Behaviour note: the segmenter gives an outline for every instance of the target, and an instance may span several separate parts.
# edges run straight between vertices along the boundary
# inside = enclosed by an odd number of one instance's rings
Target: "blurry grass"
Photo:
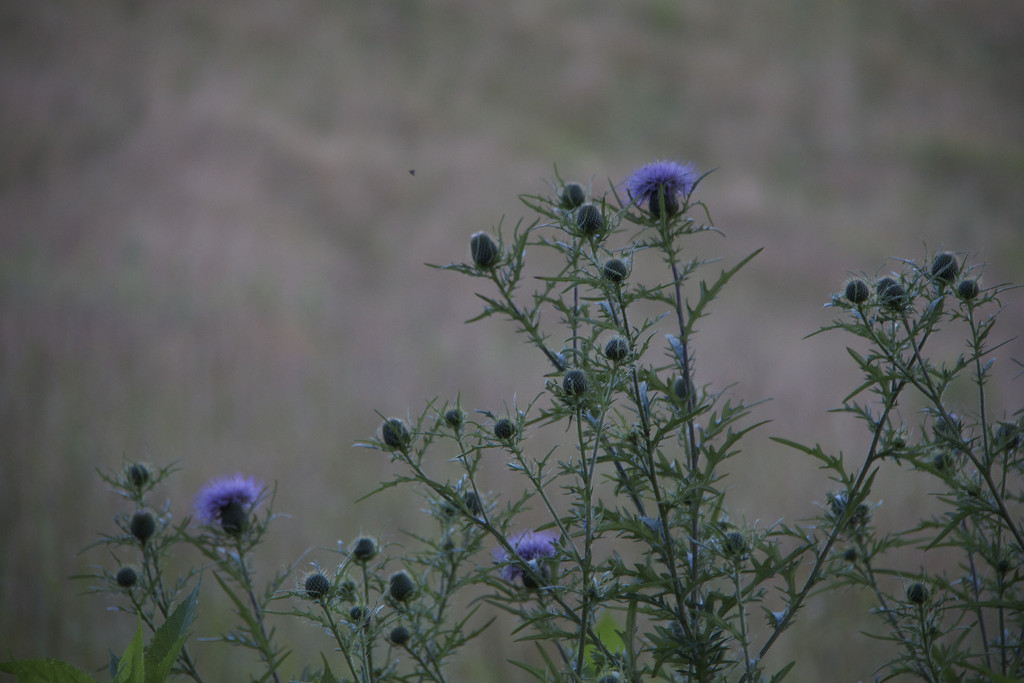
[[[76,554],[120,509],[90,472],[133,457],[185,466],[168,495],[178,518],[188,513],[192,492],[210,476],[240,469],[279,483],[278,509],[289,514],[267,554],[268,574],[311,546],[378,531],[400,540],[397,527],[424,525],[416,504],[392,494],[355,506],[353,501],[387,476],[388,464],[349,446],[377,429],[375,412],[417,412],[427,397],[461,394],[468,407],[495,409],[540,390],[544,361],[498,323],[462,326],[478,309],[467,283],[419,265],[464,259],[469,233],[523,215],[514,195],[542,191],[552,168],[601,189],[652,158],[691,158],[703,168],[718,167],[701,190],[727,240],[704,239],[692,248],[733,263],[754,248],[767,246],[699,328],[698,376],[750,399],[773,397],[757,414],[775,421],[752,436],[745,458],[733,464],[734,513],[749,519],[809,518],[829,487],[808,462],[769,443],[773,433],[860,453],[865,438],[849,420],[825,414],[856,382],[838,337],[801,338],[830,319],[820,306],[850,271],[888,269],[888,256],[919,257],[940,246],[970,252],[987,262],[986,282],[1020,280],[1023,272],[1024,46],[1020,4],[1004,0],[976,8],[953,4],[792,2],[758,6],[729,2],[520,2],[495,8],[476,2],[274,3],[64,3],[20,0],[0,8],[0,340],[0,515],[9,547],[0,560],[0,640],[16,656],[60,656],[90,668],[102,665],[107,647],[126,640],[131,627],[65,579],[103,556]],[[843,636],[797,668],[799,678],[812,681],[838,666],[863,679],[871,675],[877,644]],[[859,597],[844,603],[814,602],[787,643],[803,660],[805,639],[865,611]],[[880,482],[881,522],[895,524],[927,503],[920,481],[894,475]],[[1019,382],[992,385],[1007,412],[1020,408]],[[486,636],[488,653],[514,651],[498,627]],[[1002,336],[1019,334],[1022,316],[1007,312]],[[506,482],[498,465],[488,475],[496,491]],[[1017,341],[999,356],[1024,356]]]

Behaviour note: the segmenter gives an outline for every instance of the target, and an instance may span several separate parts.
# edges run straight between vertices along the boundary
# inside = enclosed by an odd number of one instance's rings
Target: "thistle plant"
[[[872,596],[878,627],[871,637],[896,644],[896,656],[876,662],[879,681],[904,676],[930,681],[1008,681],[1024,679],[1023,407],[994,405],[992,384],[1008,376],[993,353],[1003,346],[992,335],[1010,285],[985,286],[979,265],[950,250],[897,262],[895,273],[851,276],[826,304],[836,320],[813,334],[843,334],[862,379],[833,411],[864,426],[866,447],[854,456],[775,435],[774,441],[801,452],[833,480],[805,519],[764,525],[746,520],[729,494],[722,463],[743,456],[744,436],[764,426],[757,405],[698,373],[695,361],[705,341],[695,331],[718,297],[758,252],[728,265],[697,255],[701,237],[721,235],[699,193],[708,176],[689,164],[659,160],[597,194],[554,173],[549,193],[520,196],[531,218],[469,234],[468,260],[432,267],[473,281],[483,309],[469,321],[502,320],[536,351],[540,369],[500,405],[473,407],[462,396],[430,399],[412,418],[380,414],[377,434],[356,444],[396,463],[395,474],[366,496],[394,489],[416,492],[435,524],[427,533],[394,528],[313,549],[260,584],[252,553],[272,532],[274,489],[242,474],[213,480],[195,496],[194,515],[172,525],[172,505],[153,506],[153,490],[176,470],[130,462],[100,477],[129,504],[95,545],[108,550],[109,562],[82,575],[119,610],[137,615],[141,626],[131,648],[109,666],[115,681],[159,680],[169,672],[204,680],[185,639],[194,617],[201,575],[209,576],[234,605],[238,626],[211,640],[240,646],[257,656],[261,681],[450,681],[462,651],[502,613],[514,624],[511,637],[534,645],[536,655],[512,662],[528,675],[543,681],[782,681],[800,662],[774,663],[767,657],[813,600],[826,601],[838,590],[861,590]],[[884,528],[875,484],[889,468],[911,470],[931,487],[938,509],[902,527]],[[319,661],[293,666],[275,624],[285,618],[312,625],[323,643]],[[14,661],[0,667],[29,681],[33,673],[68,674],[62,663]],[[951,335],[964,341],[959,354],[940,359]],[[185,551],[196,551],[198,562],[173,577]],[[487,487],[495,470],[502,472],[500,491]],[[153,637],[143,649],[142,625]],[[79,671],[67,680],[93,680]]]
[[[839,490],[831,494],[823,528],[832,528],[824,544],[827,551],[820,553],[811,573],[836,585],[861,587],[873,592],[886,633],[878,635],[899,645],[900,655],[885,667],[892,674],[910,674],[927,681],[962,680],[1019,680],[1023,675],[1024,597],[1018,565],[1024,549],[1024,526],[1021,521],[1023,461],[1020,456],[1022,408],[1010,415],[992,405],[988,387],[997,374],[995,351],[1004,345],[988,341],[1002,307],[1001,298],[1011,286],[981,287],[978,266],[962,265],[958,255],[941,251],[922,263],[901,259],[899,272],[877,279],[871,298],[866,276],[853,277],[829,305],[843,314],[820,332],[841,331],[864,341],[868,351],[847,350],[865,378],[837,410],[861,421],[871,439],[858,467],[850,467],[842,455],[790,443],[818,459],[832,474]],[[883,467],[908,467],[927,479],[944,511],[921,519],[910,527],[881,534],[871,523],[870,493],[875,479]],[[896,566],[888,559],[893,549],[907,546],[952,560],[953,567],[928,576],[917,568]],[[943,334],[962,335],[965,351],[940,362],[925,352],[929,341]],[[920,405],[916,426],[900,406],[907,403]]]

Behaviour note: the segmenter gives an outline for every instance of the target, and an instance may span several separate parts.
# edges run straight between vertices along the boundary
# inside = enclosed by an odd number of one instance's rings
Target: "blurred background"
[[[767,440],[772,434],[844,451],[859,463],[868,435],[848,417],[828,413],[858,381],[839,334],[803,339],[833,316],[823,305],[851,272],[875,276],[944,247],[985,265],[985,284],[1024,280],[1024,4],[1011,0],[976,3],[873,0],[858,3],[694,1],[264,0],[197,2],[6,0],[0,7],[0,501],[0,640],[5,656],[62,658],[93,671],[127,643],[135,623],[67,577],[112,561],[101,551],[79,552],[126,509],[94,473],[133,458],[183,468],[162,491],[177,520],[188,514],[194,491],[211,477],[241,471],[278,484],[279,522],[259,564],[265,578],[312,548],[370,533],[403,542],[402,529],[424,527],[423,502],[406,492],[355,502],[393,471],[382,455],[352,447],[378,428],[377,414],[416,415],[431,396],[497,411],[542,389],[545,360],[497,319],[464,326],[480,309],[469,281],[422,265],[467,260],[469,234],[530,216],[515,195],[546,192],[554,171],[602,191],[641,164],[666,157],[716,169],[699,190],[726,238],[700,236],[692,248],[729,266],[759,246],[765,249],[734,281],[695,340],[698,377],[749,401],[771,397],[751,418],[773,421],[750,436],[744,455],[729,466],[733,517],[751,525],[811,519],[831,487],[812,462]],[[776,664],[798,657],[798,681],[849,671],[849,680],[868,679],[889,654],[857,631],[878,626],[867,595],[848,594],[814,600],[772,655]],[[931,506],[926,477],[906,477],[891,466],[878,480],[876,523],[891,529]],[[461,680],[503,680],[514,675],[494,664],[522,653],[500,621],[460,663]],[[1024,393],[1009,357],[1024,358],[1024,341],[999,350],[991,407],[998,417],[1022,408]],[[330,642],[307,626],[280,621],[284,641],[297,650],[289,675]],[[207,581],[197,635],[216,634],[224,607]],[[997,339],[1024,332],[1024,298],[1011,292]],[[201,663],[246,661],[243,652],[195,644]],[[497,466],[487,486],[514,495],[519,484]],[[909,554],[906,569],[918,571],[925,557]],[[946,342],[950,358],[962,349],[961,336]],[[315,549],[307,559],[335,561]]]

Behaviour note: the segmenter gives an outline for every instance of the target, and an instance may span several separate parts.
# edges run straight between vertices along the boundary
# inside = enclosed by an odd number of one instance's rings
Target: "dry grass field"
[[[288,513],[261,559],[267,575],[314,547],[370,531],[401,542],[400,529],[421,527],[421,502],[399,494],[354,502],[391,471],[382,456],[352,447],[378,427],[376,411],[405,415],[436,395],[493,410],[542,389],[545,360],[496,320],[465,327],[479,306],[467,282],[423,265],[466,259],[470,233],[527,215],[515,195],[542,192],[555,171],[601,190],[653,158],[686,159],[714,172],[700,190],[725,238],[701,236],[692,248],[731,265],[756,248],[766,248],[735,280],[696,339],[698,381],[724,386],[748,400],[773,397],[754,414],[773,421],[753,434],[730,476],[734,516],[750,520],[809,519],[829,487],[813,463],[768,441],[772,435],[863,453],[865,434],[848,418],[827,413],[858,382],[840,336],[803,337],[832,319],[823,305],[850,272],[894,269],[891,257],[920,258],[942,246],[986,263],[985,283],[1024,280],[1024,5],[1017,0],[978,3],[898,1],[744,3],[737,0],[519,0],[503,3],[474,0],[260,0],[212,2],[6,0],[0,7],[0,529],[0,649],[19,657],[57,656],[93,671],[126,642],[134,625],[67,577],[110,558],[80,551],[123,509],[93,472],[131,458],[183,466],[166,493],[177,519],[187,514],[194,491],[210,477],[241,470],[278,484],[277,511]],[[850,595],[814,600],[774,656],[800,658],[794,680],[823,680],[824,672],[851,671],[849,680],[870,679],[885,651],[856,631],[874,625],[866,598]],[[892,471],[878,478],[879,526],[897,526],[932,503],[921,479]],[[521,652],[499,622],[465,658],[460,680],[511,680],[492,663]],[[991,388],[998,413],[1024,408],[1024,389],[1008,357],[1024,358],[1019,338],[997,354],[1004,373]],[[281,623],[298,663],[329,643],[309,628]],[[1009,294],[1000,340],[1024,333],[1024,293]],[[200,627],[216,631],[221,608],[211,580],[202,595]],[[220,658],[242,654],[197,644],[201,662],[233,672]],[[517,485],[497,466],[488,482],[496,492]]]

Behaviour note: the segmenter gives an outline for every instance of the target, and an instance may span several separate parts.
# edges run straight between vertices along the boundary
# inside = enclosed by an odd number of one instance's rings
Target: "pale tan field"
[[[188,514],[194,491],[210,477],[241,470],[278,484],[277,510],[286,514],[260,561],[267,576],[309,548],[371,532],[402,542],[401,528],[430,529],[410,492],[354,502],[392,471],[384,457],[351,445],[374,434],[379,412],[407,415],[435,395],[492,410],[542,389],[545,359],[497,320],[464,326],[480,307],[467,281],[422,265],[467,259],[470,233],[528,215],[515,195],[544,192],[554,170],[602,190],[648,160],[672,157],[716,169],[700,190],[725,238],[701,236],[692,248],[729,266],[757,247],[765,251],[737,277],[695,340],[698,377],[751,401],[772,396],[753,416],[773,421],[750,437],[745,454],[729,466],[733,517],[764,524],[812,518],[829,486],[813,463],[768,441],[773,434],[845,451],[855,462],[866,445],[866,433],[845,416],[827,414],[858,381],[839,335],[802,339],[832,318],[823,305],[851,271],[873,274],[896,267],[889,257],[921,258],[940,247],[971,254],[989,284],[1024,280],[1024,9],[1017,0],[982,3],[659,1],[350,1],[105,2],[9,0],[0,9],[0,444],[0,649],[19,657],[56,656],[95,671],[126,643],[135,624],[67,578],[91,564],[113,564],[102,552],[78,553],[124,509],[93,473],[128,458],[183,465],[165,494],[177,519]],[[850,594],[814,600],[772,659],[800,658],[793,680],[870,678],[888,651],[857,632],[874,625],[868,598]],[[926,479],[890,470],[879,476],[877,522],[892,529],[931,504]],[[512,680],[493,663],[524,653],[500,622],[463,658],[460,680]],[[1024,359],[1024,340],[1000,350],[991,404],[999,415],[1022,409],[1024,391],[1008,358]],[[294,672],[330,641],[311,628],[280,621],[283,637],[296,649]],[[198,643],[199,657],[227,680],[242,680],[245,654]],[[198,635],[212,635],[225,624],[213,581],[206,582]],[[1024,294],[1010,293],[999,340],[1024,333]],[[487,485],[512,494],[520,484],[495,465]],[[954,358],[959,338],[935,346]],[[907,569],[918,570],[925,558],[908,552]]]

